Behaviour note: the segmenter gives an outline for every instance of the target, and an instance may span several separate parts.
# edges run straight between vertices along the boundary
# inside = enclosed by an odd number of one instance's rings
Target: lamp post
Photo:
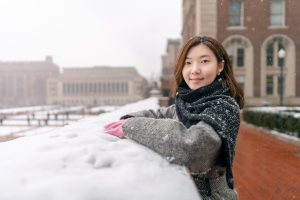
[[[284,88],[284,77],[283,73],[284,61],[285,55],[286,53],[284,49],[280,49],[278,52],[279,64],[278,62],[280,69],[279,84],[280,84],[279,87],[280,85],[279,89],[280,89],[279,93],[280,97],[280,106],[283,106],[283,102]]]

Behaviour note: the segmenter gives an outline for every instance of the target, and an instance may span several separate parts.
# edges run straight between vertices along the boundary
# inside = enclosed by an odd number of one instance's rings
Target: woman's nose
[[[194,65],[193,63],[191,70],[191,74],[199,74],[200,73],[200,69],[196,63]]]

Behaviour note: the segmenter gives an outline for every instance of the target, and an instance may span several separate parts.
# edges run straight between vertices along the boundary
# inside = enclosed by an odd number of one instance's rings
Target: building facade
[[[166,97],[170,97],[171,95],[171,89],[174,85],[174,77],[173,72],[177,55],[179,50],[180,44],[180,39],[168,39],[167,43],[166,52],[161,58],[162,62],[162,69],[161,84],[161,88],[162,96]]]
[[[70,106],[77,105],[86,105],[90,106],[103,105],[123,105],[143,99],[147,85],[147,81],[140,75],[138,73],[134,67],[92,67],[88,68],[64,68],[63,72],[58,77],[47,80],[47,104],[57,104]]]
[[[145,98],[147,83],[146,79],[139,74],[134,67],[93,67],[71,68],[64,68],[61,73],[59,66],[54,63],[51,56],[47,56],[45,61],[8,62],[0,62],[0,107],[33,106],[51,104],[71,106],[76,105],[94,106],[113,105],[122,105],[137,101]]]
[[[0,61],[0,96],[1,94],[0,105],[1,107],[18,106],[45,105],[46,101],[46,83],[49,78],[58,76],[59,71],[59,67],[52,61],[52,57],[47,56],[45,61],[37,61],[15,62],[4,62]]]
[[[183,0],[183,25],[182,36],[183,42],[187,41],[192,35],[207,35],[215,38],[222,42],[228,53],[232,62],[236,78],[243,88],[245,93],[246,105],[279,105],[281,94],[283,97],[283,104],[289,106],[296,105],[300,105],[300,36],[300,22],[296,17],[300,8],[300,1],[288,0],[224,0],[220,1],[216,0]],[[280,50],[285,52],[281,58],[279,54]]]

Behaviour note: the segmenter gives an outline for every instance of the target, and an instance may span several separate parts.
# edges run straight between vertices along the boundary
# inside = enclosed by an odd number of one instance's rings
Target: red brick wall
[[[183,21],[182,38],[182,42],[184,43],[190,38],[195,35],[196,31],[196,13],[195,0],[183,0]]]
[[[268,0],[260,1],[262,0],[244,0],[244,23],[245,29],[239,30],[228,30],[228,0],[223,0],[222,3],[218,3],[217,32],[217,39],[222,41],[231,35],[236,34],[242,35],[248,38],[251,42],[253,46],[254,50],[254,74],[255,72],[254,81],[254,96],[258,97],[261,93],[260,88],[260,64],[261,62],[260,57],[261,53],[260,51],[261,45],[265,40],[268,36],[275,34],[283,34],[291,38],[295,44],[296,48],[296,96],[300,96],[300,28],[299,12],[300,8],[300,1],[296,0],[286,0],[285,6],[286,10],[285,23],[287,27],[285,28],[271,29],[267,28],[270,26],[270,1]]]

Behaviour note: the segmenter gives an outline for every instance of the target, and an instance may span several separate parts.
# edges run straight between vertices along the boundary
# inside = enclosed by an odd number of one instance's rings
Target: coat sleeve
[[[164,118],[173,118],[173,115],[174,117],[176,111],[175,110],[175,105],[172,105],[168,107],[162,107],[156,110],[145,110],[132,113],[126,115],[121,117],[121,119],[126,119],[134,117],[138,117],[153,118],[157,119]]]
[[[215,163],[221,146],[221,139],[211,126],[203,122],[199,122],[198,124],[192,126],[188,129],[179,121],[171,119],[156,119],[141,117],[128,119],[123,126],[125,136],[147,147],[165,157],[171,162],[177,164],[187,166],[191,172],[198,173],[207,173]]]

